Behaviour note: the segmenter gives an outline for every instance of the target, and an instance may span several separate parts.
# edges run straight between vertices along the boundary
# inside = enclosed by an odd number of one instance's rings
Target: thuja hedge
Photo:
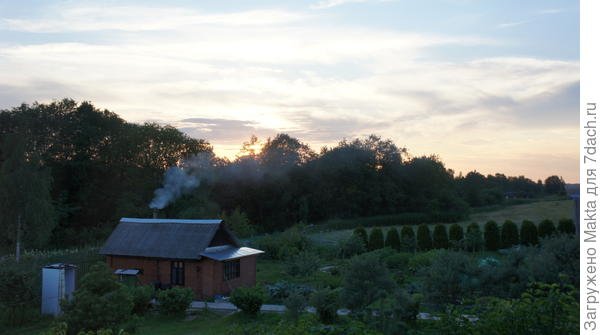
[[[542,220],[539,225],[525,219],[519,228],[516,223],[507,220],[500,226],[494,221],[488,221],[484,226],[483,233],[477,223],[471,223],[467,228],[466,233],[462,226],[456,223],[451,224],[448,229],[445,224],[436,224],[431,232],[429,225],[423,223],[417,226],[415,235],[415,226],[405,225],[401,227],[400,232],[394,227],[390,228],[385,235],[380,228],[373,228],[370,234],[362,227],[355,228],[352,234],[364,241],[369,250],[374,250],[387,247],[397,250],[408,251],[426,251],[432,249],[440,249],[457,248],[472,251],[479,251],[485,246],[485,250],[494,251],[504,248],[509,248],[516,245],[537,245],[540,238],[544,238],[559,234],[575,234],[575,225],[571,219],[562,219],[556,227],[551,220]]]

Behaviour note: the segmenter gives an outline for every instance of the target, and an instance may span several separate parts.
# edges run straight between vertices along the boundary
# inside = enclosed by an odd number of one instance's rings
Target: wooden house
[[[241,246],[233,234],[227,229],[222,220],[143,219],[133,218],[122,218],[100,251],[106,258],[107,263],[118,276],[134,276],[142,284],[148,284],[163,288],[178,286],[188,287],[193,290],[196,299],[205,299],[218,295],[226,295],[239,286],[253,286],[256,282],[256,258],[262,251]]]

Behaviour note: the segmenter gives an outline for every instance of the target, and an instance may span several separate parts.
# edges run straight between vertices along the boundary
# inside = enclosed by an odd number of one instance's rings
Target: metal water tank
[[[61,311],[60,303],[62,299],[70,300],[75,289],[75,280],[76,266],[71,264],[59,263],[43,266],[42,273],[42,293],[41,310],[42,314],[59,315]]]

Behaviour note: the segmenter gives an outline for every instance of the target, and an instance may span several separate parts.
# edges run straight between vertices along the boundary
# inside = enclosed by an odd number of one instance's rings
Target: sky
[[[174,126],[193,137],[209,140],[217,155],[233,158],[253,133],[261,140],[286,132],[320,151],[321,146],[334,146],[341,140],[376,134],[408,149],[410,156],[438,155],[447,167],[464,174],[474,170],[487,174],[523,175],[535,180],[558,174],[568,182],[578,182],[579,105],[579,1],[445,0],[432,1],[356,0],[268,1],[0,1],[0,109],[12,108],[22,103],[49,102],[67,97],[111,110],[130,122],[156,122]]]

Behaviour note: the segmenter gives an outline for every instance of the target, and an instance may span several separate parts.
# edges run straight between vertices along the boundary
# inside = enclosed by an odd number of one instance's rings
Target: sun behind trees
[[[22,105],[13,109],[0,111],[0,141],[4,144],[15,134],[19,134],[24,143],[23,157],[39,157],[30,162],[38,172],[44,187],[38,187],[39,195],[49,200],[40,202],[48,211],[39,211],[48,218],[43,235],[34,237],[24,221],[25,248],[75,245],[103,239],[122,216],[142,217],[153,215],[148,206],[158,190],[165,187],[164,173],[170,167],[189,176],[198,177],[198,182],[165,203],[159,215],[173,217],[216,217],[231,215],[236,209],[245,216],[256,232],[282,230],[297,223],[317,223],[324,220],[404,214],[420,219],[429,218],[438,222],[451,222],[467,217],[470,207],[503,203],[507,197],[540,197],[546,192],[560,190],[560,178],[549,178],[548,185],[522,177],[509,177],[499,174],[485,176],[473,171],[464,176],[456,176],[437,156],[410,157],[407,149],[374,135],[363,138],[342,141],[317,153],[305,143],[287,134],[278,134],[261,142],[255,137],[245,144],[239,156],[232,161],[215,156],[209,143],[205,140],[192,138],[172,127],[152,123],[136,124],[126,122],[114,113],[96,108],[89,102],[78,103],[67,99],[47,104]],[[4,239],[6,248],[14,249],[14,228]],[[0,164],[8,164],[11,153],[4,148],[0,154]],[[13,215],[1,224],[5,227],[14,227],[17,216]],[[4,169],[0,180],[7,180],[9,173]],[[14,200],[9,193],[4,204]],[[204,163],[197,165],[197,158],[201,156]]]

